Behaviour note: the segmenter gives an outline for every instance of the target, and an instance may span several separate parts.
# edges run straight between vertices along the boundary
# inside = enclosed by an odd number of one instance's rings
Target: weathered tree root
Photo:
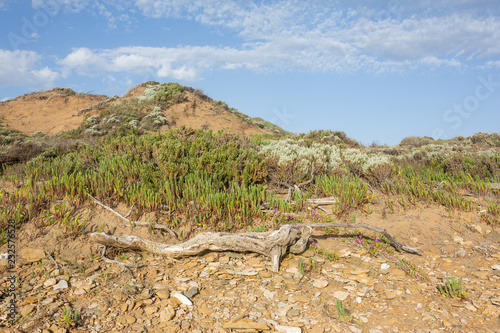
[[[255,252],[266,256],[272,259],[272,271],[278,272],[282,256],[288,251],[294,254],[298,254],[305,251],[313,227],[365,228],[383,234],[398,251],[403,250],[410,253],[420,254],[421,250],[415,249],[398,242],[384,229],[361,223],[333,223],[301,223],[284,225],[272,231],[257,233],[242,233],[238,234],[224,233],[202,233],[183,243],[174,245],[165,244],[143,239],[136,236],[128,236],[118,237],[101,233],[93,233],[89,236],[97,243],[109,246],[124,248],[144,250],[174,258],[196,255],[206,250],[217,251]]]

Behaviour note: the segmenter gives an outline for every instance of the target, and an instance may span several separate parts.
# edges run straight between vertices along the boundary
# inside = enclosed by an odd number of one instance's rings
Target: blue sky
[[[221,100],[251,116],[264,118],[294,133],[318,129],[340,130],[368,146],[373,142],[392,145],[409,136],[430,136],[436,139],[471,135],[476,132],[500,132],[500,4],[498,0],[346,1],[281,1],[133,0],[100,1],[86,0],[36,0],[30,1],[0,0],[0,100],[15,97],[24,93],[60,87],[70,87],[76,91],[110,95],[122,95],[131,87],[148,80],[179,83],[201,89],[214,99]]]

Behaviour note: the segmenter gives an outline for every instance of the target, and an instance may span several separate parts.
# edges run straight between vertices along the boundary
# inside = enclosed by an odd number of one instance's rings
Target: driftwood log
[[[398,242],[384,229],[362,223],[332,223],[306,223],[286,224],[272,231],[258,233],[254,232],[234,234],[228,233],[202,233],[183,243],[172,245],[150,241],[136,236],[125,236],[119,237],[101,233],[91,233],[91,239],[95,242],[107,246],[122,248],[143,250],[175,258],[196,255],[204,251],[221,251],[252,252],[261,254],[270,258],[272,262],[272,271],[278,272],[282,256],[288,252],[295,254],[304,253],[313,228],[324,227],[363,228],[375,231],[384,235],[395,249],[399,251],[404,251],[419,255],[422,251]]]

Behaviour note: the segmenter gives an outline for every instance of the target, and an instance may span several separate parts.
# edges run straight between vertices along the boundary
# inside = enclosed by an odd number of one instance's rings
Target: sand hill
[[[216,131],[222,129],[244,134],[285,134],[282,129],[259,118],[252,118],[228,107],[226,103],[219,101],[215,101],[199,90],[172,83],[162,85],[157,82],[151,81],[132,88],[123,97],[78,93],[68,88],[56,88],[47,91],[28,94],[0,103],[0,114],[1,124],[5,127],[14,129],[30,136],[39,131],[46,135],[53,135],[62,131],[75,130],[83,125],[82,132],[103,134],[109,130],[123,125],[127,128],[137,126],[150,130],[159,130],[163,132],[171,128],[184,126],[188,127],[210,129]],[[105,124],[98,119],[97,124],[102,128],[93,132],[88,128],[96,125],[95,117],[85,126],[84,121],[90,117],[100,115],[104,111]],[[148,116],[142,124],[134,122]],[[110,122],[115,125],[109,127]]]

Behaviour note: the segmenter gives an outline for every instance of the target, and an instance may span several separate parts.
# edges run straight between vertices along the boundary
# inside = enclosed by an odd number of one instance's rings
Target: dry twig
[[[167,227],[163,225],[157,224],[151,224],[147,222],[136,221],[132,221],[126,217],[130,215],[130,211],[126,216],[124,216],[119,213],[108,206],[104,204],[89,194],[87,194],[94,202],[100,205],[104,208],[110,211],[122,219],[129,223],[131,227],[140,226],[146,226],[146,227],[150,226],[155,229],[163,230],[167,231],[170,235],[177,239],[178,239],[178,236],[174,231]]]

